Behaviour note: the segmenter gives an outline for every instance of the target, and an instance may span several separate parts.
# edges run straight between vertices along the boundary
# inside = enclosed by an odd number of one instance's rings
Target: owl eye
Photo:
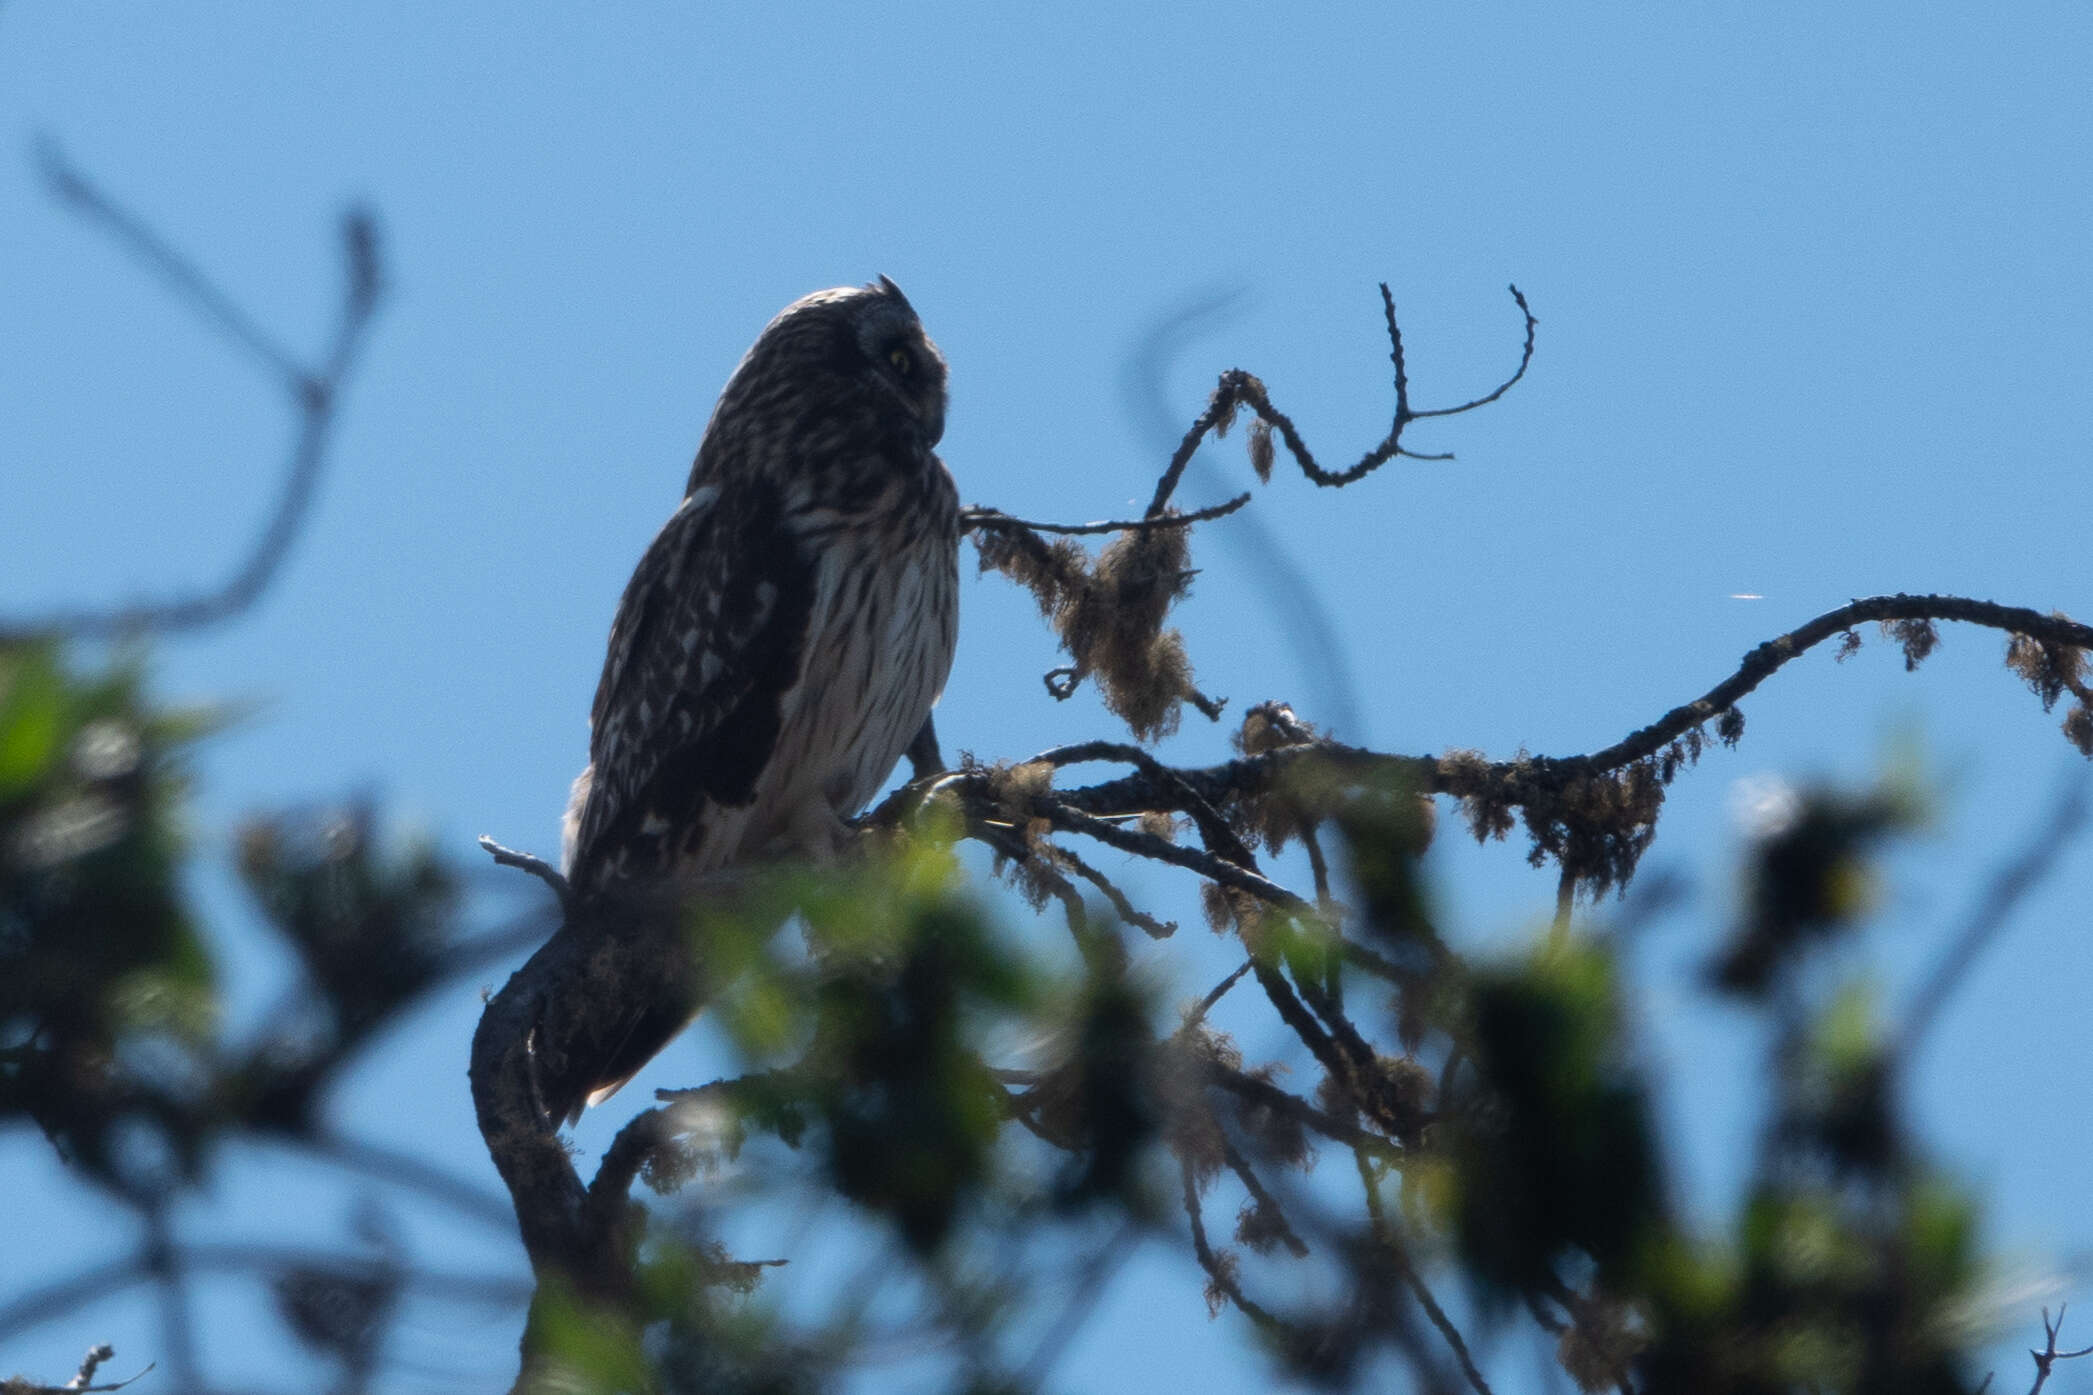
[[[915,360],[911,351],[905,346],[897,344],[887,350],[886,359],[898,376],[905,378],[911,377],[915,369]]]

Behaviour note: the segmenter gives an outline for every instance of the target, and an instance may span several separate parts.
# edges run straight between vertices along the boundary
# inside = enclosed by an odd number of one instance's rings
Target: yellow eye
[[[904,379],[913,373],[915,366],[914,356],[906,346],[896,345],[887,350],[887,360],[896,373]]]

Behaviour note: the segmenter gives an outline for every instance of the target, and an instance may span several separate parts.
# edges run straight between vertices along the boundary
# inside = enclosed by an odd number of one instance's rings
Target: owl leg
[[[805,802],[798,808],[782,840],[791,851],[818,864],[834,863],[856,840],[855,830],[841,818],[826,799],[817,798]]]
[[[906,755],[911,764],[913,779],[920,779],[941,773],[947,768],[940,750],[932,715],[926,714],[923,725],[907,749]]]

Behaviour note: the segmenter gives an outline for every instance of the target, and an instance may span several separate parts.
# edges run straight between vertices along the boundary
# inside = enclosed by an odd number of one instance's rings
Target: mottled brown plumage
[[[945,415],[945,364],[898,287],[884,278],[871,286],[823,291],[794,302],[765,328],[728,382],[708,424],[681,504],[643,556],[619,604],[592,713],[591,763],[575,784],[566,824],[567,875],[581,898],[665,885],[690,893],[710,875],[773,855],[831,856],[925,721],[949,671],[956,638],[958,505],[954,482],[934,451]],[[593,1073],[591,1102],[612,1091],[682,1027],[652,1011]]]

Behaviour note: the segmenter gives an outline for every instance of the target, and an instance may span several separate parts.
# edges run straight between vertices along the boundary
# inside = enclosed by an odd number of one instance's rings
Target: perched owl
[[[628,884],[693,888],[709,873],[773,855],[831,856],[924,724],[948,674],[956,644],[958,505],[955,483],[935,452],[946,410],[946,366],[899,287],[884,277],[870,286],[819,291],[790,305],[765,328],[726,384],[704,433],[682,502],[643,555],[618,607],[592,712],[591,763],[575,783],[565,825],[565,871],[581,898]],[[589,1073],[588,1102],[610,1094],[686,1024],[652,1012]]]

